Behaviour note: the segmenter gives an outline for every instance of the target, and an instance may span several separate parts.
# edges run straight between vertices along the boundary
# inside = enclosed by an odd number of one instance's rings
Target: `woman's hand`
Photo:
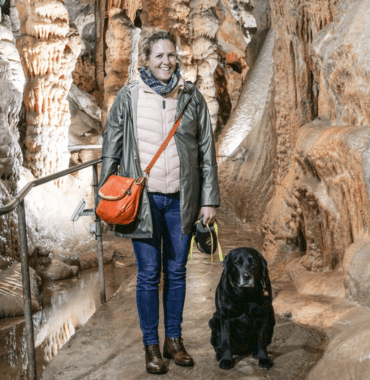
[[[205,206],[201,208],[201,212],[200,213],[202,217],[203,215],[203,224],[208,224],[210,225],[214,223],[216,218],[216,207],[212,206]]]

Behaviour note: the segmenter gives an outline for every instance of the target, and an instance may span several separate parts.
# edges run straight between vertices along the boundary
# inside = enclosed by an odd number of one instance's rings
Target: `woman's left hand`
[[[210,225],[214,223],[216,218],[216,207],[212,206],[205,206],[201,208],[201,214],[203,217],[203,224],[208,224]]]

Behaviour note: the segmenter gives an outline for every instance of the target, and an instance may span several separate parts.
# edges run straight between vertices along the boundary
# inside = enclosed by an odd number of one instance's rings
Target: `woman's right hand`
[[[210,225],[214,223],[216,219],[216,207],[214,206],[203,206],[201,209],[201,216],[203,216],[203,224],[208,225],[206,224]]]

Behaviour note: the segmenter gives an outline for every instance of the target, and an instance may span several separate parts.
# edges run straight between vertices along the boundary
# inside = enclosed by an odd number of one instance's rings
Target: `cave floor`
[[[217,258],[210,267],[210,257],[195,250],[194,265],[188,262],[187,293],[184,313],[183,332],[184,343],[188,351],[194,358],[195,366],[190,368],[177,366],[173,361],[165,360],[169,371],[160,378],[167,379],[246,379],[303,380],[311,369],[323,355],[327,339],[322,332],[293,322],[288,318],[276,316],[277,322],[275,327],[273,341],[268,350],[270,356],[274,362],[274,366],[267,371],[258,367],[258,361],[249,356],[235,357],[235,367],[227,371],[219,369],[213,348],[210,343],[210,332],[208,321],[215,310],[214,295],[222,270]],[[145,372],[143,344],[137,315],[135,297],[136,277],[134,273],[119,289],[76,333],[49,364],[41,375],[43,380],[112,379],[150,379],[156,376]],[[220,230],[220,239],[225,255],[232,247],[249,246],[261,249],[262,241],[261,236],[234,226]],[[159,328],[160,339],[163,343],[164,330],[162,321]],[[201,274],[210,271],[206,276]],[[163,321],[163,311],[160,319]]]

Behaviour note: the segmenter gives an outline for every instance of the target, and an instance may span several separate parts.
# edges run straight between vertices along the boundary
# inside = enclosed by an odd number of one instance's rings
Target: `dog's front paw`
[[[267,369],[271,368],[273,365],[273,363],[271,359],[267,357],[268,358],[263,358],[259,359],[258,366],[259,364],[259,367]]]
[[[219,361],[220,361],[220,360],[222,356],[222,354],[220,353],[216,353],[216,360]]]
[[[227,370],[232,368],[233,364],[232,360],[228,359],[222,359],[219,364],[219,366],[222,370],[223,369]]]

